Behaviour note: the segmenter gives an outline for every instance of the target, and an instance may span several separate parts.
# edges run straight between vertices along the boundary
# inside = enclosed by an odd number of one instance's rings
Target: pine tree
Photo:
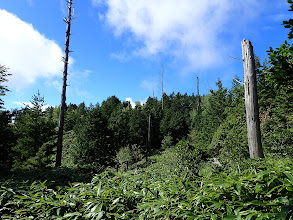
[[[15,123],[16,133],[18,137],[17,144],[12,148],[15,153],[14,164],[14,168],[31,168],[28,159],[36,156],[37,152],[39,151],[43,144],[47,142],[53,138],[56,133],[55,129],[56,125],[53,120],[47,117],[44,109],[45,103],[44,97],[41,96],[39,92],[32,97],[31,104],[22,109],[17,115],[15,119]]]

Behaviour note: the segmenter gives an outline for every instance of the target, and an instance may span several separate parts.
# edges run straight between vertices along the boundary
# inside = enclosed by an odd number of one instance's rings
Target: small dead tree
[[[67,76],[69,57],[69,50],[70,36],[72,15],[72,1],[74,0],[69,0],[67,1],[68,5],[68,16],[67,20],[66,17],[64,20],[67,24],[66,34],[65,51],[64,64],[63,79],[63,83],[61,99],[60,113],[59,118],[58,139],[57,145],[56,162],[56,167],[57,167],[61,166],[62,148],[63,135],[64,121],[64,115],[66,104],[66,94],[67,80]]]
[[[244,76],[245,98],[246,115],[247,121],[247,131],[249,150],[250,154],[250,158],[258,157],[262,158],[264,157],[261,140],[260,122],[259,117],[258,99],[257,94],[257,84],[256,79],[255,62],[252,44],[249,40],[244,39],[242,42],[243,65],[244,67]]]

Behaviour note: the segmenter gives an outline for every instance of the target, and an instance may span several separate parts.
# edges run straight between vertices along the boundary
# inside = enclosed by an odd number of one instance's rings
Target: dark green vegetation
[[[146,103],[132,108],[129,102],[122,102],[113,95],[100,104],[87,106],[83,103],[79,105],[68,104],[65,114],[65,129],[62,168],[54,168],[56,148],[59,107],[51,107],[44,109],[45,103],[44,98],[38,93],[32,97],[31,105],[20,110],[0,112],[0,167],[1,171],[0,184],[0,214],[2,218],[37,219],[202,219],[289,219],[293,208],[293,117],[292,62],[293,46],[289,43],[292,39],[293,23],[292,19],[284,22],[285,27],[290,29],[288,40],[277,49],[269,49],[269,59],[261,66],[258,58],[256,62],[259,103],[263,147],[266,159],[250,160],[248,154],[243,86],[233,81],[230,91],[224,87],[220,79],[216,84],[216,88],[206,95],[201,96],[176,94],[164,95],[164,110],[162,110],[161,101],[156,98],[149,98]],[[2,84],[10,77],[5,66],[0,66],[0,96],[9,90]],[[145,153],[148,142],[148,119],[151,115],[151,156],[145,162]],[[4,108],[4,103],[0,99],[0,108]],[[293,1],[288,2],[293,10]]]
[[[284,159],[277,162],[273,160],[248,160],[229,168],[216,165],[204,165],[198,178],[187,170],[182,171],[180,163],[176,154],[177,149],[173,147],[167,149],[160,154],[149,158],[154,162],[146,168],[140,167],[137,171],[133,170],[117,174],[114,169],[108,169],[92,178],[88,183],[72,183],[66,186],[55,186],[55,182],[45,181],[17,181],[12,178],[2,184],[0,189],[1,199],[0,199],[2,218],[35,219],[283,219],[293,210],[293,188],[292,163]],[[52,172],[47,178],[53,178]],[[144,166],[142,162],[137,166]]]

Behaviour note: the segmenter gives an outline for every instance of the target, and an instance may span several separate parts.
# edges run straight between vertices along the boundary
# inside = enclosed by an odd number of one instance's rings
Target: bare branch
[[[243,61],[243,59],[240,59],[230,56],[229,57],[236,60]]]
[[[234,78],[235,79],[232,79],[240,84],[244,85],[245,84],[241,82]]]

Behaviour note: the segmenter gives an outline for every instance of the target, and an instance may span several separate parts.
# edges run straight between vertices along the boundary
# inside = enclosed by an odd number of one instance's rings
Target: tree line
[[[133,109],[128,101],[121,102],[117,97],[111,96],[100,104],[86,106],[84,102],[78,105],[70,104],[66,107],[65,116],[63,162],[65,166],[76,166],[97,169],[107,166],[116,166],[118,151],[128,146],[130,153],[135,149],[139,150],[143,158],[148,142],[148,120],[151,115],[151,151],[159,150],[162,146],[178,145],[183,160],[196,167],[197,161],[218,157],[225,159],[241,160],[249,156],[247,141],[243,85],[233,80],[231,90],[226,89],[220,80],[216,84],[216,89],[210,91],[209,95],[200,96],[175,93],[168,95],[164,93],[164,109],[161,108],[161,101],[156,98],[149,97],[145,104],[138,103]],[[31,104],[19,110],[9,111],[1,111],[1,167],[8,169],[42,169],[54,167],[56,148],[58,119],[60,107],[50,107],[44,110],[45,102],[44,98],[38,93],[32,97]],[[269,83],[267,79],[267,65],[257,66],[258,78],[260,116],[263,142],[265,154],[273,153],[280,155],[293,155],[292,145],[293,141],[292,132],[293,115],[292,110],[292,92],[288,92],[288,87],[277,88]],[[198,99],[200,99],[200,105],[197,107]]]

